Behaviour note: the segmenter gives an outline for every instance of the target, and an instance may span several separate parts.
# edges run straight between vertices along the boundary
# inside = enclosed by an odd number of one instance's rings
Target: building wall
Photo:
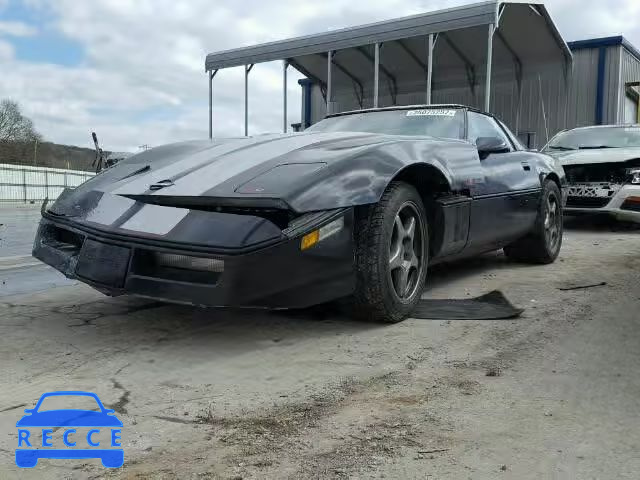
[[[640,60],[624,47],[621,47],[621,69],[620,73],[621,77],[621,96],[619,106],[619,113],[617,119],[618,122],[624,122],[624,108],[625,86],[630,83],[640,83]],[[640,123],[640,119],[638,119],[638,123]]]
[[[571,77],[571,87],[569,92],[568,101],[567,124],[570,127],[576,127],[592,125],[596,122],[596,115],[595,117],[598,73],[599,54],[598,49],[582,49],[573,52],[574,59]]]
[[[531,147],[542,147],[555,132],[567,127],[567,102],[565,78],[555,70],[526,72],[523,78],[522,90],[519,96],[514,72],[503,72],[495,76],[492,85],[491,111],[504,121],[516,134],[532,132],[536,142]],[[450,87],[448,81],[442,79],[434,83],[432,98],[433,103],[445,104],[450,103],[468,105],[482,110],[484,103],[484,78],[480,76],[473,91],[469,86]],[[360,108],[351,89],[338,90],[334,88],[332,107],[333,112],[354,110]],[[311,97],[311,124],[320,121],[326,115],[326,101],[319,86],[313,85]],[[396,99],[396,105],[424,104],[426,100],[425,85],[416,85],[412,93],[399,94]],[[393,105],[392,100],[385,88],[381,88],[379,102],[380,107]],[[365,107],[369,103],[366,98]]]
[[[524,72],[522,90],[518,92],[513,71],[496,72],[492,84],[491,112],[503,120],[512,130],[522,137],[531,132],[534,143],[530,146],[540,148],[560,130],[596,124],[600,56],[604,55],[604,67],[602,79],[602,124],[619,123],[624,117],[625,83],[640,82],[640,61],[621,45],[600,47],[574,50],[574,61],[571,73],[565,79],[565,73],[557,68]],[[480,75],[473,93],[468,86],[448,87],[449,83],[460,84],[460,79],[450,83],[447,79],[434,80],[432,103],[452,103],[468,105],[482,109],[484,104],[484,78]],[[359,108],[352,89],[333,90],[332,112],[353,110]],[[325,98],[321,94],[320,88],[313,85],[311,99],[311,124],[321,120],[326,114]],[[425,104],[425,85],[416,85],[412,93],[398,95],[396,104],[401,105]],[[379,106],[392,106],[392,101],[381,80]],[[365,108],[370,106],[370,99],[365,99]]]
[[[622,91],[621,86],[620,66],[622,46],[613,46],[605,49],[604,91],[603,100],[603,113],[602,124],[612,124],[618,122],[618,115],[621,102]]]

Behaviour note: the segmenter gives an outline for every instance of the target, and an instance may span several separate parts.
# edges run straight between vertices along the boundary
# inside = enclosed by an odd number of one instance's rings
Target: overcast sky
[[[0,97],[16,99],[48,141],[91,147],[90,132],[95,129],[106,149],[136,151],[140,144],[154,145],[207,136],[207,83],[203,65],[206,53],[465,4],[470,0],[300,0],[289,2],[281,0],[0,0]],[[566,41],[623,34],[640,48],[640,0],[546,0],[546,4]],[[250,133],[277,131],[281,128],[281,64],[269,63],[254,67],[250,87]],[[240,68],[220,71],[215,84],[215,122],[217,135],[241,135],[243,130],[243,72]],[[301,77],[293,70],[289,82],[290,122],[300,120],[300,92],[296,80]]]

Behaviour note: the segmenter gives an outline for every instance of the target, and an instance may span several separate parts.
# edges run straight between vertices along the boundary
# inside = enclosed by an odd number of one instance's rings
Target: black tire
[[[562,197],[558,185],[552,180],[547,179],[544,183],[538,207],[538,211],[535,225],[530,234],[503,248],[505,255],[512,260],[540,264],[549,264],[554,262],[558,256],[562,245],[563,230]]]
[[[356,210],[355,245],[356,290],[351,300],[351,307],[354,316],[361,320],[386,323],[396,323],[407,317],[420,299],[425,283],[429,253],[427,216],[421,197],[412,185],[402,182],[391,182],[377,204],[361,207]],[[415,222],[412,235],[410,235],[412,218]],[[402,295],[397,291],[404,291]]]

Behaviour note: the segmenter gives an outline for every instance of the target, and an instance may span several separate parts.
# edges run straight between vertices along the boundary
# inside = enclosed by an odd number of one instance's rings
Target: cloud
[[[38,30],[33,26],[27,24],[23,22],[13,21],[0,21],[0,36],[3,35],[21,37],[28,36],[32,36],[36,34]],[[0,11],[2,8],[0,5]]]
[[[141,144],[154,145],[207,135],[208,87],[203,65],[207,53],[339,28],[468,3],[464,0],[372,0],[365,2],[338,0],[285,2],[273,0],[246,0],[241,2],[200,0],[181,2],[173,0],[94,0],[90,2],[71,0],[28,0],[27,5],[45,21],[37,26],[5,21],[0,24],[0,61],[0,93],[19,101],[45,137],[52,141],[91,146],[90,132],[95,129],[107,149],[134,150]],[[546,4],[564,36],[569,40],[624,33],[632,42],[640,45],[640,28],[635,20],[640,17],[640,2],[633,0],[547,0]],[[255,66],[250,76],[250,132],[280,131],[282,125],[281,64],[274,62]],[[49,63],[31,63],[20,59],[10,44],[9,29],[15,34],[30,34],[36,38],[40,31],[54,31],[82,47],[83,56],[81,63],[73,66],[55,65],[55,58]],[[230,136],[243,134],[243,68],[219,71],[214,84],[214,123],[217,136]],[[289,122],[300,121],[300,91],[296,79],[302,77],[290,68],[289,83]]]
[[[10,43],[0,40],[0,62],[6,62],[13,59],[14,55],[14,49],[12,45]]]

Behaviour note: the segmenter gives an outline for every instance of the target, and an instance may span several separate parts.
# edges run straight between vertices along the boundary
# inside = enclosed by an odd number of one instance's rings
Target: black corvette
[[[539,263],[553,263],[561,247],[565,176],[549,156],[525,150],[511,132],[496,118],[460,105],[387,108],[344,113],[329,117],[301,133],[180,143],[155,148],[124,160],[75,189],[65,191],[50,207],[44,206],[33,255],[71,278],[76,278],[109,295],[130,294],[180,303],[209,306],[302,307],[347,297],[356,316],[377,321],[396,322],[409,315],[422,293],[429,264],[503,248],[508,258]]]

